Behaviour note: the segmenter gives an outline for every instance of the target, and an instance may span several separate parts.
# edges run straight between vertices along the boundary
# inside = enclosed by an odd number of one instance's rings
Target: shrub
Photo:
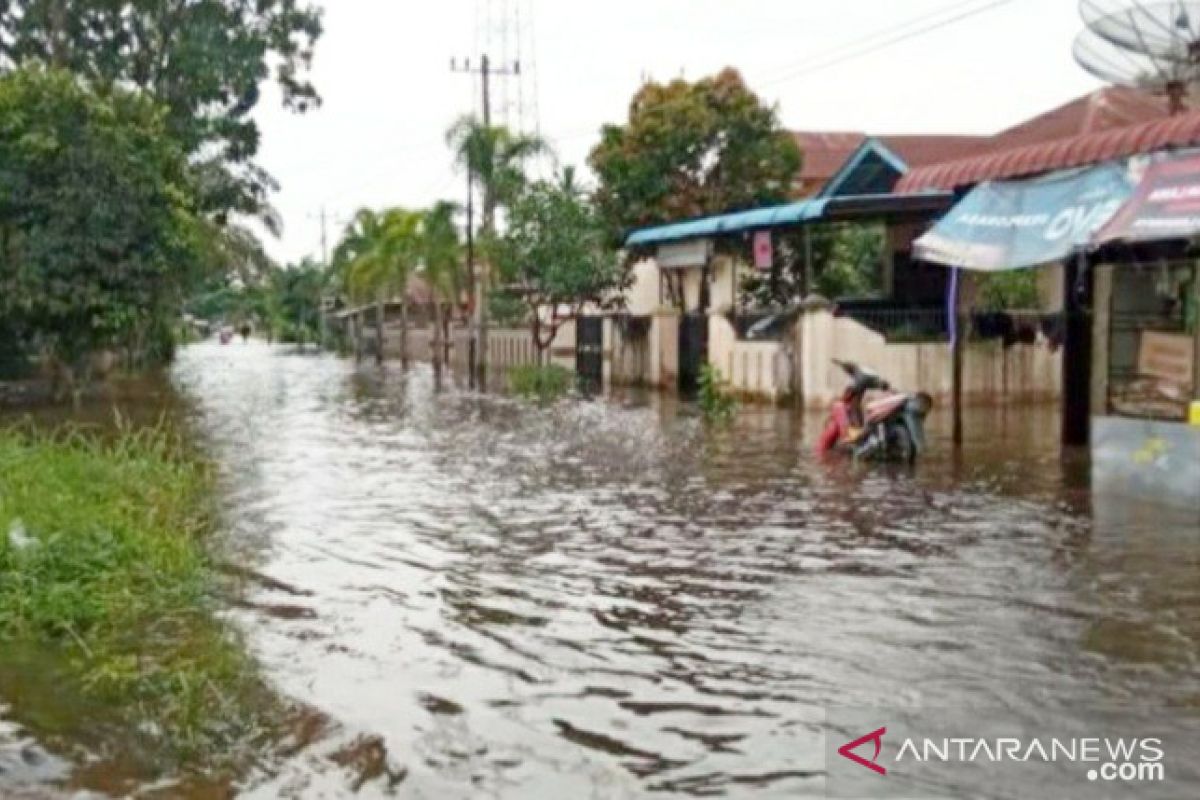
[[[737,400],[727,388],[716,369],[710,364],[705,364],[701,370],[699,378],[699,404],[704,413],[705,417],[712,421],[726,421],[732,418],[736,411],[737,405]]]
[[[510,368],[507,375],[509,388],[515,394],[544,403],[551,402],[560,398],[570,391],[575,381],[575,374],[568,369],[555,365],[547,366],[522,366]]]

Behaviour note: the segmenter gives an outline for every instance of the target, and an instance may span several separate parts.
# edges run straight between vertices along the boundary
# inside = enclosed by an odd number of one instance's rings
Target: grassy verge
[[[575,384],[575,374],[568,369],[555,365],[548,366],[520,366],[510,368],[507,373],[509,389],[518,395],[544,403],[556,400],[568,393]]]
[[[252,664],[231,632],[213,616],[216,578],[203,542],[210,529],[211,475],[162,431],[131,433],[105,440],[74,433],[53,436],[0,430],[0,652],[38,652],[65,683],[61,691],[104,707],[108,726],[117,720],[161,766],[165,755],[183,761],[229,754],[257,728],[262,692]]]

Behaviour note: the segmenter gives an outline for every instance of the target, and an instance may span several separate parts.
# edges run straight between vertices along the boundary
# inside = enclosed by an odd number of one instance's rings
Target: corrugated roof
[[[896,192],[907,193],[928,190],[949,190],[977,184],[987,180],[1029,176],[1060,169],[1090,165],[1113,159],[1166,149],[1200,144],[1200,111],[1105,131],[1078,135],[998,151],[916,169],[904,176],[896,187]]]
[[[787,204],[707,217],[643,229],[633,232],[626,240],[626,246],[639,246],[715,236],[725,233],[798,223],[819,218],[824,210],[826,200],[809,199]]]
[[[992,149],[1006,149],[1074,136],[1125,127],[1169,116],[1165,99],[1135,89],[1122,87],[1107,87],[1090,93],[1000,132],[992,140]]]
[[[892,194],[857,195],[809,199],[783,205],[713,216],[677,223],[638,230],[631,234],[626,241],[627,246],[648,246],[754,230],[802,224],[822,219],[842,219],[867,218],[889,213],[910,214],[941,213],[953,203],[953,196],[948,193],[923,193],[902,197]]]

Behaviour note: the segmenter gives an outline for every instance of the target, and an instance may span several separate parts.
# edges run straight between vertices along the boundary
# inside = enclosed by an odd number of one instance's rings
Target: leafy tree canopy
[[[165,130],[179,141],[200,169],[205,210],[219,214],[230,211],[261,213],[273,183],[267,174],[252,164],[261,138],[252,114],[260,99],[261,85],[273,76],[288,107],[303,112],[318,102],[318,95],[306,76],[321,28],[320,12],[302,0],[11,0],[0,0],[0,69],[11,69],[32,62],[51,65],[84,77],[97,86],[134,87],[148,93],[166,108]]]
[[[772,269],[766,272],[746,271],[741,280],[742,304],[758,308],[788,307],[813,292],[830,299],[878,297],[884,288],[879,283],[887,238],[883,226],[875,224],[816,225],[809,229],[807,244],[804,231],[797,229],[774,232],[774,263]],[[747,262],[753,259],[750,240],[731,240],[733,255]],[[807,272],[812,285],[806,285],[805,260],[811,252],[812,266]]]
[[[334,263],[340,273],[345,290],[351,297],[385,300],[406,291],[410,280],[423,256],[422,226],[423,213],[399,208],[392,208],[380,212],[364,209],[359,210],[334,252]]]
[[[647,83],[632,98],[627,124],[604,126],[600,142],[591,153],[588,162],[600,180],[597,201],[611,241],[618,245],[631,228],[786,201],[801,163],[801,153],[792,136],[781,127],[776,110],[766,105],[747,87],[737,70],[728,69],[692,84],[682,79],[665,84]]]
[[[446,137],[459,168],[469,171],[474,183],[480,185],[483,195],[482,230],[486,239],[495,233],[495,213],[498,206],[509,205],[527,185],[526,166],[530,160],[549,153],[548,145],[540,138],[525,134],[516,134],[502,126],[486,126],[474,117],[466,116],[455,122],[448,131]]]
[[[514,201],[509,210],[508,227],[497,248],[499,267],[508,292],[522,299],[528,310],[539,350],[548,347],[563,322],[574,317],[588,303],[606,304],[624,283],[624,272],[614,252],[607,246],[604,229],[596,210],[575,184],[573,172],[568,168],[555,182],[539,181],[534,183]]]
[[[144,96],[115,90],[100,98],[66,72],[31,69],[0,76],[0,317],[15,322],[25,340],[37,339],[71,360],[98,346],[127,343],[175,317],[184,294],[201,275],[209,250],[208,226],[196,218],[184,155],[173,139],[164,135],[165,113]]]

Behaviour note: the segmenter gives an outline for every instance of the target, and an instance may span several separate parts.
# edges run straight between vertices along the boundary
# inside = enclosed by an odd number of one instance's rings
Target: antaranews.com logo
[[[1047,730],[1030,732],[1026,725],[983,713],[918,715],[909,712],[882,726],[879,710],[872,712],[830,712],[826,732],[827,797],[844,798],[1020,797],[1092,800],[1096,798],[1172,798],[1189,796],[1182,787],[1199,785],[1200,776],[1189,759],[1173,764],[1168,737],[1148,732],[1129,722],[1130,733],[1115,722],[1093,732]],[[873,715],[875,724],[858,722]]]

